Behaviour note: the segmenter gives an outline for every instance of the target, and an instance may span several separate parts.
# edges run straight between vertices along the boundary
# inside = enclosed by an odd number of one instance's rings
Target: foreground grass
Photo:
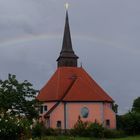
[[[50,137],[45,137],[41,139],[37,138],[33,139],[34,140],[140,140],[140,136],[136,136],[123,138],[118,138],[112,139],[114,138],[110,139],[103,139],[91,138],[77,137],[73,137],[59,136],[48,136]]]
[[[123,138],[115,139],[107,139],[110,140],[140,140],[140,136],[132,136],[130,137]]]

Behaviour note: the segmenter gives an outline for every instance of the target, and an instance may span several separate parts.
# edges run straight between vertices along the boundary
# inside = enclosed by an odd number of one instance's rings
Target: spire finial
[[[69,3],[66,2],[65,5],[66,10],[68,10],[69,6]]]

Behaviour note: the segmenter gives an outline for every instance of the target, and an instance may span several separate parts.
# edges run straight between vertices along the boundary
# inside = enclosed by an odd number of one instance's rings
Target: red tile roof
[[[37,97],[38,100],[41,101],[104,101],[113,102],[112,98],[93,80],[83,68],[71,67],[59,67],[48,82],[47,83],[40,91]]]

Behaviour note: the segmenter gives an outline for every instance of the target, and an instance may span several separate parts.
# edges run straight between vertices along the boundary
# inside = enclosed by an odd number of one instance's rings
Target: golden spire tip
[[[65,5],[66,10],[68,10],[69,6],[69,4],[67,2]]]

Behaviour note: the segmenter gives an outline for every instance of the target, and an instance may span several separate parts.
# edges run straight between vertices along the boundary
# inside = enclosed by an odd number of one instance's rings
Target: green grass
[[[123,138],[113,139],[107,139],[110,140],[140,140],[140,136],[132,136],[130,137]]]
[[[54,137],[56,136],[48,136],[50,137],[45,137],[41,139],[36,139],[38,138],[32,140],[140,140],[140,136],[136,136],[123,138],[108,139],[104,139],[90,138],[77,137],[73,137],[59,136]]]

